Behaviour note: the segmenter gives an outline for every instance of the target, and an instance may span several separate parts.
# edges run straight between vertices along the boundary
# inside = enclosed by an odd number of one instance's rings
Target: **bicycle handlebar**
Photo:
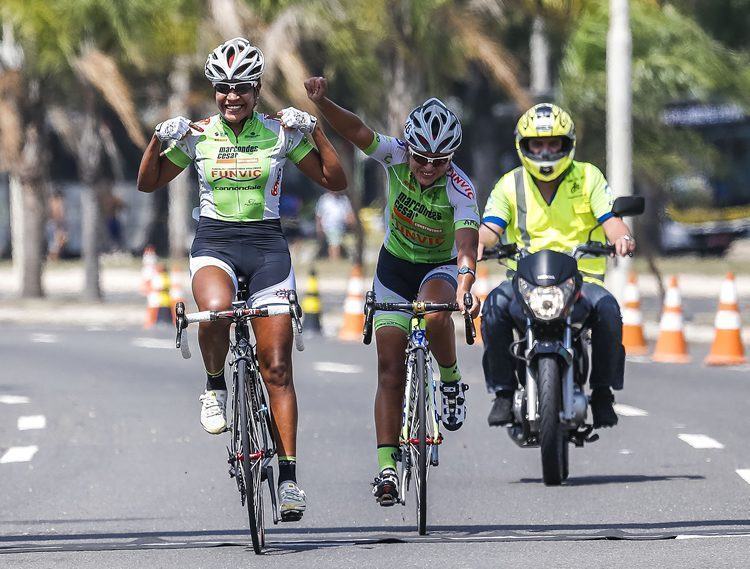
[[[296,291],[288,291],[287,297],[289,301],[289,305],[276,305],[259,308],[238,308],[222,311],[203,311],[186,314],[184,303],[178,302],[175,306],[175,322],[177,330],[177,335],[175,344],[181,351],[184,359],[189,359],[191,355],[188,342],[188,336],[183,333],[189,324],[214,321],[226,319],[238,322],[246,319],[288,314],[292,317],[292,329],[297,351],[304,351],[304,343],[302,335],[301,308],[297,300]]]
[[[432,313],[449,311],[454,312],[460,310],[458,303],[454,302],[448,303],[436,303],[425,301],[416,301],[409,303],[380,303],[375,301],[374,292],[369,290],[366,294],[365,309],[365,321],[363,329],[363,343],[367,345],[371,343],[375,310],[404,312],[413,315],[423,315]],[[474,302],[470,293],[466,293],[464,297],[464,303],[466,310],[464,314],[466,338],[467,344],[472,345],[477,334],[469,312]]]

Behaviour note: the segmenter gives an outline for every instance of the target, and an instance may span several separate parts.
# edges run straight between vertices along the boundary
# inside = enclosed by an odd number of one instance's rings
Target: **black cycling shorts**
[[[249,222],[232,222],[200,217],[195,237],[191,248],[190,259],[191,277],[203,266],[216,266],[227,272],[232,279],[236,290],[238,276],[247,277],[249,285],[249,295],[248,306],[259,306],[264,304],[285,302],[284,292],[295,289],[295,280],[287,242],[278,219]]]

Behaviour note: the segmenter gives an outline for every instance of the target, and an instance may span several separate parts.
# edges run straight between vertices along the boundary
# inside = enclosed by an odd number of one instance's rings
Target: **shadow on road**
[[[638,475],[594,475],[596,476],[573,477],[569,478],[564,484],[566,486],[576,486],[599,485],[636,483],[662,481],[685,480],[704,480],[706,477],[699,475],[670,475],[660,476]],[[531,483],[538,484],[542,483],[542,478],[523,478],[516,482],[522,484]]]
[[[428,536],[418,536],[413,526],[315,527],[280,527],[267,529],[269,555],[281,555],[325,548],[407,543],[486,542],[616,540],[660,540],[675,539],[678,535],[707,536],[750,534],[750,519],[718,519],[714,520],[687,520],[643,523],[559,524],[508,524],[430,525]],[[131,550],[208,548],[213,547],[237,547],[248,548],[249,538],[247,529],[192,531],[71,533],[65,534],[21,534],[0,536],[0,554],[38,552]]]

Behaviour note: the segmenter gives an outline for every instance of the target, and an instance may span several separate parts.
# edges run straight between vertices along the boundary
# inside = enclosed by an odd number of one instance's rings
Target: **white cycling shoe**
[[[306,495],[294,481],[287,481],[279,484],[278,491],[279,506],[281,517],[281,521],[286,522],[297,521],[301,519],[306,508]]]
[[[200,417],[201,423],[205,431],[211,434],[220,434],[227,430],[226,416],[225,411],[228,392],[225,390],[206,390],[199,398],[202,405]]]

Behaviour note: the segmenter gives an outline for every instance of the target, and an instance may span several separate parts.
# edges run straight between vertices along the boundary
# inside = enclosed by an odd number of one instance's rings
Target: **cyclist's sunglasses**
[[[436,157],[429,157],[419,153],[410,147],[409,149],[409,153],[416,163],[423,166],[431,163],[435,167],[441,167],[450,162],[453,156],[453,152],[447,155]]]
[[[234,91],[238,95],[244,95],[255,89],[258,85],[257,82],[228,83],[223,82],[213,84],[215,91],[225,95],[230,93],[230,91]]]

